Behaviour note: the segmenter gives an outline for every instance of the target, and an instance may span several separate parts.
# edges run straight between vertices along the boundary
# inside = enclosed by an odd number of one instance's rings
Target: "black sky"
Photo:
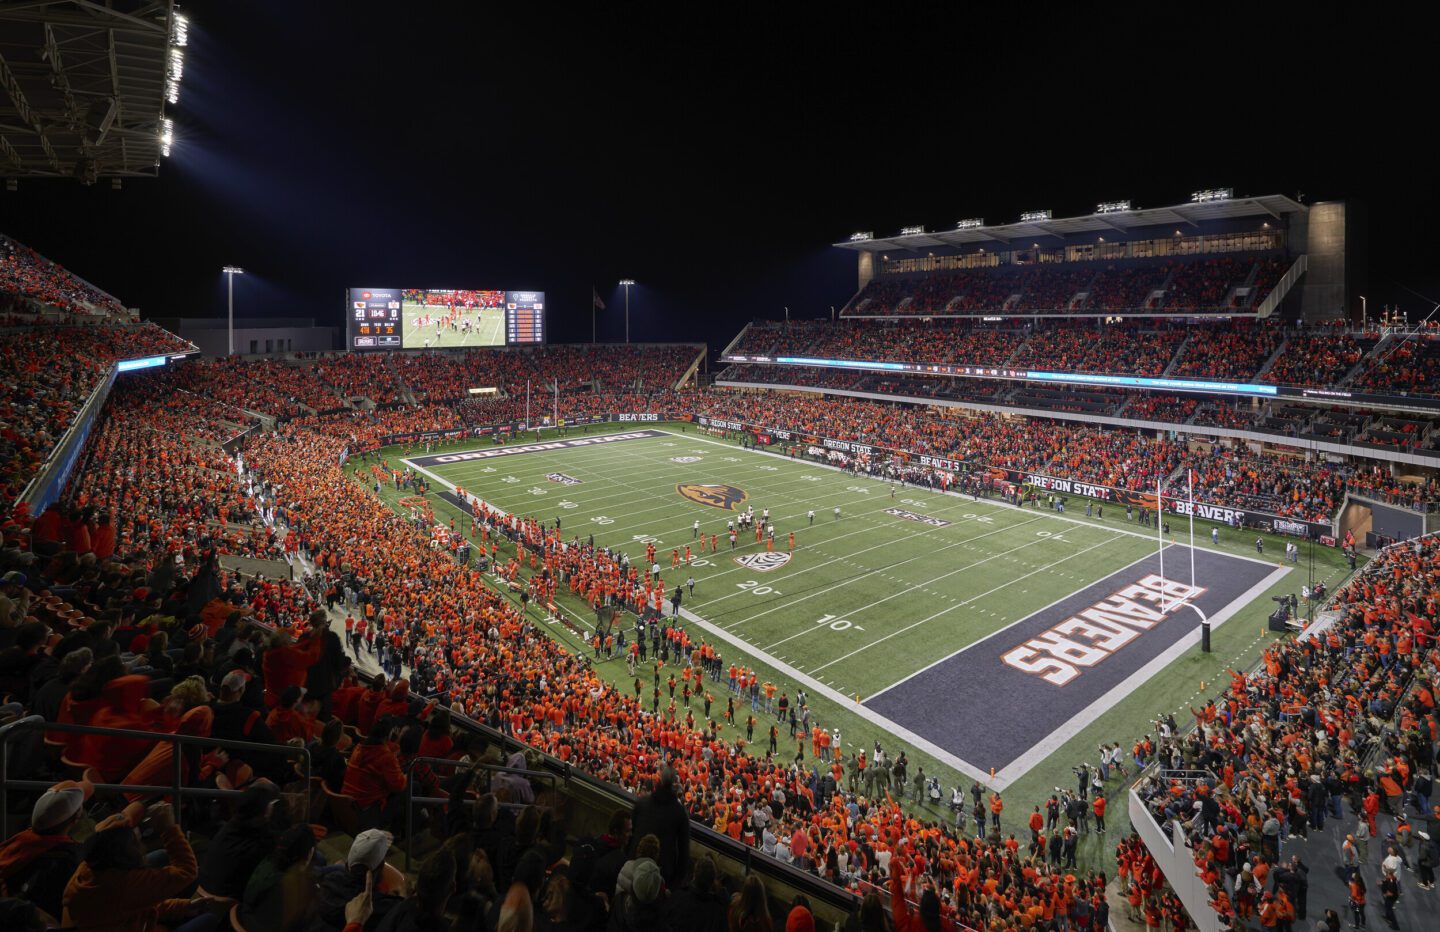
[[[129,181],[120,192],[68,182],[23,181],[18,193],[0,193],[0,227],[155,317],[223,314],[222,264],[239,263],[252,273],[237,284],[237,315],[309,316],[339,324],[345,285],[528,288],[548,291],[553,342],[589,339],[591,283],[609,304],[600,339],[621,336],[619,277],[631,277],[634,339],[707,339],[718,349],[751,316],[822,316],[854,292],[854,259],[826,245],[860,229],[886,234],[913,222],[944,228],[963,216],[1010,222],[1026,209],[1049,207],[1059,216],[1089,212],[1099,200],[1130,198],[1140,207],[1177,203],[1198,187],[1231,186],[1239,193],[1362,199],[1369,209],[1371,311],[1389,301],[1423,313],[1431,307],[1407,288],[1440,299],[1432,118],[1435,84],[1425,60],[1404,47],[1422,24],[1361,22],[1339,5],[1202,7],[1176,14],[1098,4],[679,4],[657,6],[399,2],[195,2],[184,4],[193,25],[173,154],[155,181]]]

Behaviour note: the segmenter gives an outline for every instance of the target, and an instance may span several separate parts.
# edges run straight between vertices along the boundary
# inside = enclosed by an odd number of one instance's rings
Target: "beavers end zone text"
[[[1196,578],[1210,584],[1193,588],[1173,577],[1189,578],[1189,548],[1171,544],[1166,550],[1165,612],[1160,612],[1159,554],[1153,554],[968,646],[865,701],[867,707],[983,769],[1003,770],[1083,711],[1100,714],[1092,705],[1105,698],[1107,707],[1119,701],[1139,683],[1117,690],[1134,674],[1198,631],[1201,610],[1216,626],[1226,619],[1221,613],[1244,598],[1248,590],[1285,570],[1257,561],[1196,549]],[[991,728],[973,728],[976,715],[982,715]]]

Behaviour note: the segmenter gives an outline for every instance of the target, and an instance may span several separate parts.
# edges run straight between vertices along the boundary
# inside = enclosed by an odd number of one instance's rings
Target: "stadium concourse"
[[[888,738],[859,790],[859,753],[816,729],[794,759],[743,738],[734,719],[658,708],[662,682],[726,690],[694,630],[666,626],[657,589],[615,555],[542,517],[471,505],[475,523],[448,528],[441,499],[399,466],[406,451],[491,449],[527,434],[524,382],[548,387],[550,410],[568,425],[613,415],[701,426],[734,451],[781,430],[832,440],[793,453],[848,470],[1040,509],[1040,490],[1000,476],[1060,473],[1097,488],[1137,492],[1194,469],[1197,499],[1332,526],[1348,494],[1433,512],[1437,487],[1359,455],[1325,465],[1276,450],[1214,444],[1204,450],[1136,428],[853,398],[682,385],[697,352],[673,347],[563,347],[434,355],[195,360],[118,374],[118,361],[185,350],[182,340],[110,315],[64,270],[14,250],[7,356],[5,547],[0,560],[0,676],[6,696],[4,913],[23,928],[36,908],[69,928],[426,928],[450,914],[469,928],[817,928],[1103,928],[1126,919],[1176,930],[1216,923],[1282,928],[1365,896],[1375,912],[1396,892],[1415,924],[1431,904],[1440,807],[1432,807],[1437,720],[1433,692],[1440,549],[1434,536],[1386,545],[1334,593],[1320,627],[1301,638],[1264,639],[1260,664],[1192,702],[1195,730],[1161,718],[1147,732],[1112,736],[1096,773],[1081,771],[1074,791],[1017,795],[994,780],[948,780],[940,807],[914,802],[902,760],[923,755]],[[665,631],[665,668],[647,664],[644,703],[614,661],[605,666],[542,610],[561,583],[589,579],[601,605],[649,616]],[[94,390],[115,379],[64,488],[38,516],[20,503]],[[1292,344],[1322,372],[1361,370],[1380,389],[1414,387],[1380,360],[1364,368],[1365,335],[1327,347],[1286,334],[1258,336],[1250,360]],[[1131,358],[1150,372],[1194,340],[1118,331],[1114,358],[1076,345],[1075,359]],[[1239,270],[1210,266],[1178,277],[1194,303],[1223,300]],[[1167,876],[1152,838],[1176,825],[1195,854],[1188,875]],[[1433,444],[1434,425],[1414,417],[1351,429],[1345,439],[1394,435]],[[1102,819],[1117,827],[1133,780],[1151,824],[1101,835]],[[1335,875],[1312,839],[1327,820],[1344,831]],[[1199,876],[1214,914],[1188,917],[1177,890]],[[975,336],[976,351],[1018,353],[1036,334]],[[1084,338],[1046,329],[1047,354]],[[1195,416],[1183,403],[1159,403],[1148,414]],[[854,444],[898,451],[889,467]],[[468,398],[475,384],[501,387],[493,398]],[[972,338],[937,327],[937,341]]]

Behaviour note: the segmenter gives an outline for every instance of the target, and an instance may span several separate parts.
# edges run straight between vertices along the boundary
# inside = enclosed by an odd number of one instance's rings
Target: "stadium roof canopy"
[[[74,177],[88,184],[102,177],[154,177],[163,154],[168,154],[166,104],[177,101],[187,25],[169,0],[14,0],[0,4],[0,177]]]
[[[1235,218],[1268,216],[1278,220],[1288,214],[1308,212],[1308,207],[1282,194],[1256,197],[1240,197],[1186,203],[1169,207],[1119,210],[1067,218],[1024,221],[1012,224],[969,226],[952,230],[911,233],[881,238],[860,237],[833,244],[838,247],[863,252],[909,251],[976,244],[1007,244],[1032,242],[1044,237],[1060,239],[1091,233],[1125,233],[1133,229],[1173,225],[1178,229],[1198,227],[1201,222]]]

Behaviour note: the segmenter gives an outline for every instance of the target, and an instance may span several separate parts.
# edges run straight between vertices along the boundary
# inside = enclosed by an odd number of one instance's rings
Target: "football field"
[[[505,308],[460,308],[462,319],[469,322],[469,329],[436,326],[435,321],[449,314],[449,308],[428,306],[406,301],[402,306],[403,328],[402,344],[406,349],[505,346]],[[421,320],[429,320],[425,325]]]
[[[900,742],[952,785],[961,773],[1005,790],[1142,688],[1183,656],[1196,654],[1202,617],[1217,629],[1248,606],[1250,619],[1265,617],[1269,594],[1292,570],[1225,546],[1197,546],[1193,555],[1179,538],[1164,543],[1116,510],[1100,518],[1029,508],[853,476],[824,465],[739,447],[689,429],[609,426],[608,431],[498,446],[478,440],[404,460],[429,478],[454,507],[456,485],[500,510],[561,524],[564,535],[625,551],[639,564],[652,540],[668,594],[693,577],[679,612],[692,637],[718,645],[726,661],[754,667],[790,697],[803,688],[820,726],[844,729],[847,752],[865,742]],[[748,509],[770,512],[774,545],[743,531],[732,549],[726,525]],[[1254,624],[1247,624],[1249,637],[1229,639],[1221,663],[1236,662],[1256,645]],[[593,628],[594,615],[578,600],[562,599],[562,608],[583,631]],[[624,665],[616,659],[612,679],[626,684]],[[701,545],[700,536],[718,538],[718,553]],[[1191,682],[1160,709],[1194,691]],[[1125,747],[1139,735],[1115,733]],[[782,727],[787,758],[795,747]]]

